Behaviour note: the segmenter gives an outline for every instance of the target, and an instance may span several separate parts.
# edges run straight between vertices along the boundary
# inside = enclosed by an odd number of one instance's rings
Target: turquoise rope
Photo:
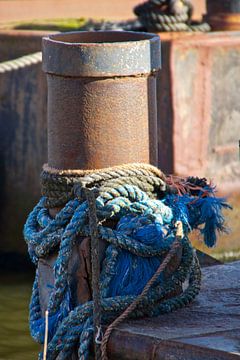
[[[79,357],[87,359],[89,355],[89,347],[92,340],[92,301],[71,309],[67,271],[68,265],[77,236],[89,236],[88,214],[88,203],[81,197],[69,201],[53,220],[49,215],[48,211],[44,206],[45,198],[41,199],[28,218],[24,228],[24,235],[29,248],[30,256],[35,264],[40,257],[45,257],[58,248],[59,252],[54,268],[55,283],[48,303],[49,319],[52,326],[47,354],[48,360],[55,359],[60,352],[63,359],[67,358],[72,352],[76,345],[79,344]],[[99,188],[99,195],[96,200],[97,213],[100,221],[112,219],[119,223],[119,227],[114,229],[101,225],[99,229],[100,237],[107,241],[108,245],[102,267],[100,284],[103,314],[102,319],[103,323],[108,324],[126,309],[137,296],[136,289],[129,295],[111,297],[111,281],[117,276],[116,267],[121,252],[126,251],[144,261],[144,259],[157,258],[160,263],[169,250],[174,239],[175,233],[174,224],[178,219],[174,214],[170,206],[159,200],[149,198],[147,194],[134,185],[119,185],[103,193]],[[185,236],[182,241],[183,252],[180,265],[176,271],[161,282],[156,282],[142,302],[130,316],[134,318],[145,316],[155,316],[172,311],[191,302],[199,291],[200,285],[200,272],[195,253],[186,235],[189,229],[186,223],[184,227]],[[40,308],[38,285],[38,275],[36,274],[30,307],[30,325],[31,333],[35,340],[42,343],[45,327]],[[152,243],[148,241],[148,235],[145,229],[152,229],[151,224],[162,228],[162,236]],[[174,290],[179,289],[190,273],[189,287],[182,293],[173,297]],[[144,236],[139,238],[135,236],[139,231],[143,231]],[[169,296],[171,296],[168,300],[163,300]]]

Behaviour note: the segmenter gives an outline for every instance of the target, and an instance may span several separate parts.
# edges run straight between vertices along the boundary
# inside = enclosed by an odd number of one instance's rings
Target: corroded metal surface
[[[69,282],[71,290],[71,297],[74,306],[77,304],[82,304],[92,299],[91,280],[91,267],[90,244],[90,239],[86,238],[78,237],[76,244],[73,249],[73,254],[69,263],[68,270],[69,278]],[[58,255],[54,254],[45,259],[40,259],[38,264],[39,278],[40,301],[43,314],[47,308],[47,306],[52,289],[54,286],[54,264]],[[182,254],[182,248],[180,248],[170,261],[163,273],[167,279],[173,272],[175,272],[180,263]],[[104,240],[100,239],[99,242],[100,264],[102,268],[102,263],[105,257],[105,252],[107,245]],[[176,291],[181,291],[180,288]]]
[[[106,31],[108,32],[80,32],[54,35],[43,39],[43,69],[47,72],[48,84],[48,164],[53,167],[67,169],[91,169],[105,167],[133,162],[149,162],[156,165],[157,159],[157,152],[156,85],[156,72],[160,66],[160,41],[158,35],[141,33]]]
[[[192,36],[187,36],[183,34],[173,38],[168,34],[161,36],[164,49],[168,54],[168,64],[160,74],[162,82],[158,82],[158,102],[161,106],[158,111],[159,165],[163,170],[167,169],[174,173],[183,175],[196,174],[209,177],[222,188],[229,189],[229,183],[236,187],[240,187],[239,177],[240,169],[238,158],[238,142],[240,126],[240,108],[238,98],[240,56],[240,32],[235,32],[221,33],[211,33],[203,35],[196,34]],[[163,141],[168,138],[168,147]]]
[[[90,256],[89,239],[87,238],[83,239],[79,238],[76,244],[73,249],[73,254],[69,263],[68,270],[68,280],[70,285],[71,291],[71,298],[74,305],[78,304],[82,304],[91,299],[91,295],[90,272]],[[57,255],[55,254],[47,258],[49,259],[40,259],[38,264],[39,278],[40,301],[42,312],[44,315],[54,284],[54,264],[56,260]],[[101,251],[103,246],[103,242],[101,242]]]
[[[199,262],[201,267],[213,266],[217,265],[221,265],[223,263],[213,257],[209,255],[204,252],[197,249],[196,252]]]
[[[240,349],[239,345],[240,337],[240,288],[239,280],[240,262],[236,262],[230,264],[214,266],[203,269],[203,283],[201,291],[194,304],[189,307],[167,315],[160,316],[156,318],[132,321],[127,322],[116,329],[111,338],[109,344],[109,351],[110,359],[139,360],[203,360],[218,360],[239,359],[240,355]]]
[[[161,64],[160,47],[160,43],[158,35],[147,33],[109,31],[87,32],[81,32],[68,33],[52,35],[43,38],[43,69],[46,73],[63,76],[80,77],[100,77],[129,76],[147,74],[159,70]]]
[[[13,30],[0,30],[0,44],[1,48],[0,57],[0,62],[11,60],[26,55],[37,52],[37,51],[41,51],[41,46],[42,36],[46,35],[50,32],[42,31],[35,31]]]
[[[240,29],[240,13],[233,14],[231,13],[227,14],[223,13],[219,13],[219,14],[208,15],[204,17],[205,21],[207,21],[211,27],[212,31],[239,31]]]
[[[238,0],[208,0],[206,1],[207,13],[213,14],[216,13],[239,13],[240,11],[240,1]]]
[[[229,30],[231,31],[240,30],[240,0],[207,0],[207,14],[204,19],[210,24],[211,28],[215,31],[220,30],[225,30],[223,31]]]
[[[48,74],[48,161],[49,165],[56,168],[83,169],[93,169],[133,162],[147,162],[156,163],[156,95],[156,80],[154,76],[144,77],[137,77],[98,79],[54,77]]]

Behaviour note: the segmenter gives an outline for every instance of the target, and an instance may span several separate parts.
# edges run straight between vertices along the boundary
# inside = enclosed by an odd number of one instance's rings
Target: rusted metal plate
[[[164,315],[154,318],[148,318],[131,321],[129,321],[119,327],[119,331],[122,332],[126,331],[132,334],[147,336],[162,340],[172,340],[185,337],[197,336],[210,334],[214,334],[221,331],[231,330],[240,328],[240,315],[218,314],[206,311],[205,310],[203,302],[200,311],[195,311],[195,303],[189,307],[179,310],[178,310],[170,314]]]
[[[43,70],[48,73],[62,76],[87,77],[92,77],[127,76],[131,75],[148,74],[159,69],[161,65],[160,44],[158,35],[154,34],[146,33],[110,31],[86,32],[81,32],[53,35],[43,38]]]
[[[158,125],[159,147],[159,165],[163,170],[168,169],[175,173],[187,175],[191,173],[209,177],[215,182],[227,188],[229,183],[234,182],[235,186],[240,187],[239,179],[240,169],[238,158],[238,141],[240,126],[240,105],[237,97],[240,79],[238,69],[240,65],[240,32],[228,32],[226,33],[215,33],[188,35],[179,35],[173,39],[170,35],[161,36],[164,50],[167,47],[168,55],[168,64],[163,66],[160,76],[162,83],[158,83],[158,102],[159,106]],[[164,142],[164,138],[168,139],[168,148]],[[162,147],[164,152],[163,157],[161,153]]]
[[[68,268],[68,283],[70,284],[71,294],[71,300],[74,307],[78,304],[82,304],[92,299],[91,280],[91,267],[90,244],[90,239],[79,237],[76,241],[76,245],[73,247],[72,254],[69,261]],[[54,265],[57,258],[57,253],[55,253],[45,259],[40,259],[38,264],[39,280],[39,286],[41,310],[44,314],[47,307],[52,290],[54,286]],[[101,265],[105,256],[105,252],[107,244],[104,240],[100,239],[99,242],[100,261]]]
[[[112,336],[109,346],[111,353],[109,356],[109,360],[187,360],[239,360],[239,353],[230,352],[236,348],[228,348],[229,352],[213,349],[199,345],[186,343],[176,340],[158,340],[152,337],[148,337],[141,335],[129,334],[125,332],[120,335],[115,332]],[[119,346],[119,349],[111,345],[117,342]]]
[[[145,319],[126,322],[115,330],[109,342],[109,353],[110,359],[131,359],[146,360],[159,359],[194,360],[207,359],[205,360],[235,359],[239,358],[240,354],[239,342],[240,326],[239,300],[240,296],[240,283],[239,278],[240,262],[231,263],[231,264],[208,267],[203,269],[203,284],[200,294],[192,305],[187,308],[151,319]]]
[[[219,265],[223,264],[220,261],[213,257],[209,255],[204,252],[197,249],[196,252],[199,262],[201,267],[212,266]]]
[[[210,334],[207,336],[201,336],[186,338],[181,338],[180,341],[185,344],[191,344],[194,346],[200,346],[206,348],[214,349],[234,354],[239,356],[240,358],[240,330],[235,330],[233,331],[232,330],[228,331],[220,332],[216,334]]]
[[[80,240],[78,244],[73,248],[72,255],[69,262],[68,269],[68,281],[70,286],[71,292],[71,298],[74,306],[85,302],[91,300],[91,291],[88,277],[89,277],[90,256],[89,251],[89,246],[88,242],[84,241],[80,244]],[[38,264],[39,282],[40,303],[41,307],[42,314],[45,314],[49,300],[51,294],[54,286],[54,265],[57,257],[56,253],[46,259],[40,259]]]

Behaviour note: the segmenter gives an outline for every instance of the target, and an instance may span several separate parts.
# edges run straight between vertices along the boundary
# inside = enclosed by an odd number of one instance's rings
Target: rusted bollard
[[[143,162],[157,164],[157,144],[156,74],[160,67],[160,41],[158,36],[153,34],[126,32],[100,31],[98,32],[79,32],[53,35],[43,38],[43,69],[47,73],[48,87],[48,162],[49,166],[60,169],[89,169],[100,168],[132,162]]]
[[[153,34],[123,32],[81,32],[52,35],[43,39],[43,69],[47,73],[48,89],[48,164],[51,168],[60,169],[95,169],[134,162],[141,162],[157,164],[157,130],[156,78],[160,65],[160,40],[158,36]],[[89,300],[88,283],[86,279],[88,272],[84,259],[89,258],[89,249],[87,244],[82,241],[76,244],[69,266],[69,282],[76,291],[76,302],[81,303]],[[42,313],[46,309],[50,294],[49,285],[54,284],[54,278],[53,265],[56,258],[56,254],[46,259],[40,259],[38,265],[40,298]],[[104,253],[105,244],[100,240],[100,255]],[[53,217],[60,208],[50,209],[50,213]]]
[[[219,30],[232,31],[240,30],[240,0],[207,0],[206,5],[207,3],[207,14],[204,19],[210,24],[212,30],[217,31]]]

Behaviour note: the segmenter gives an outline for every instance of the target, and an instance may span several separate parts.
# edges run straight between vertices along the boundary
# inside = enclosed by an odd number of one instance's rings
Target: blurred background
[[[31,21],[35,19],[42,19],[81,18],[89,18],[115,20],[125,20],[133,17],[133,7],[140,3],[134,0],[128,0],[114,1],[104,0],[100,1],[94,0],[85,1],[81,0],[62,0],[58,1],[52,0],[5,0],[1,0],[0,7],[0,19],[2,23],[6,22],[21,21]],[[204,0],[193,0],[192,2],[194,6],[194,17],[199,18],[205,11],[206,5]]]
[[[39,177],[43,163],[47,163],[47,89],[45,76],[41,69],[41,56],[35,53],[41,52],[41,39],[44,35],[58,31],[69,31],[111,27],[116,21],[121,29],[119,23],[136,18],[133,9],[140,2],[135,0],[10,0],[0,0],[0,199],[0,324],[0,360],[31,359],[37,358],[38,346],[34,344],[29,335],[28,324],[28,306],[34,274],[34,270],[28,258],[27,251],[22,234],[23,225],[28,214],[41,196]],[[158,81],[158,136],[159,166],[164,172],[178,175],[205,176],[218,185],[218,195],[226,196],[233,207],[233,211],[225,213],[230,231],[229,235],[221,235],[216,248],[209,250],[202,243],[197,234],[191,235],[195,246],[223,262],[240,259],[239,233],[240,229],[240,170],[239,163],[240,113],[239,91],[240,85],[240,34],[239,15],[236,11],[236,17],[228,16],[225,22],[220,15],[212,25],[212,32],[158,32],[162,41],[162,68]],[[213,1],[192,0],[193,9],[192,20],[201,21],[204,14],[209,10],[211,16],[203,18],[209,22],[225,9],[211,8]],[[210,11],[216,11],[213,17]]]

